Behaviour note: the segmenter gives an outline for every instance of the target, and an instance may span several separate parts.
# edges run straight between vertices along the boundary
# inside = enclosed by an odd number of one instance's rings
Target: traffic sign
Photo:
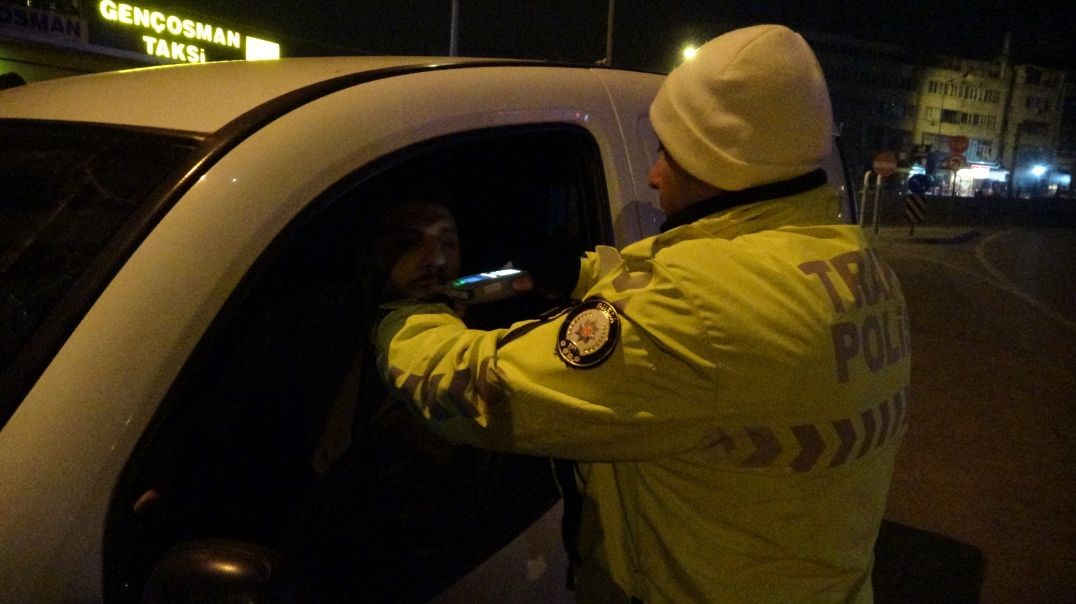
[[[926,206],[924,197],[920,194],[912,192],[905,196],[905,216],[908,222],[914,225],[920,223],[924,219]]]
[[[897,160],[895,155],[889,151],[882,151],[876,155],[872,165],[873,171],[878,175],[884,177],[892,175],[895,171],[897,167]]]
[[[954,155],[959,155],[966,151],[969,145],[969,139],[965,136],[951,136],[948,141],[950,150]]]
[[[946,164],[949,170],[954,171],[958,170],[962,168],[966,165],[966,158],[962,155],[956,154],[951,156],[947,159]]]

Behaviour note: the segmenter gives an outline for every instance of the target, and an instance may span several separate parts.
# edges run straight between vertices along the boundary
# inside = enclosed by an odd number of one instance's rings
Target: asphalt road
[[[907,227],[882,227],[876,244],[900,278],[908,301],[912,327],[913,360],[909,429],[898,460],[886,516],[890,520],[937,533],[980,547],[987,560],[980,601],[987,603],[1076,603],[1076,229],[923,227],[910,239]]]

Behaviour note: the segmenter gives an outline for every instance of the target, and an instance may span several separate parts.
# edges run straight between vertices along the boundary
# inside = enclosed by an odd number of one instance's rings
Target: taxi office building
[[[161,9],[151,5],[104,0],[89,2],[77,0],[0,0],[0,75],[6,83],[30,82],[73,75],[162,64],[232,60],[274,59],[280,56],[279,44],[255,35],[213,17],[178,8]]]

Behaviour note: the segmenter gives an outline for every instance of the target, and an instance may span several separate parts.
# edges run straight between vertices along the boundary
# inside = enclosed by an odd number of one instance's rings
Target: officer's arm
[[[580,266],[579,275],[574,288],[570,295],[570,299],[575,300],[581,300],[586,293],[593,287],[594,283],[598,280],[600,272],[600,264],[596,252],[586,252],[584,256],[580,259]]]
[[[491,363],[498,338],[505,330],[489,331],[469,330],[458,317],[444,304],[419,304],[395,309],[383,319],[377,329],[377,355],[378,367],[392,390],[409,400],[420,415],[431,422],[431,429],[450,440],[504,449],[503,438],[493,431],[483,429],[489,425],[496,403],[504,398],[503,385],[497,378]]]
[[[509,330],[487,331],[469,330],[442,305],[424,305],[398,309],[385,318],[378,330],[379,364],[394,390],[403,394],[427,420],[430,428],[448,439],[501,450],[593,460],[640,459],[671,455],[699,446],[712,417],[712,406],[701,402],[708,386],[669,355],[648,349],[650,340],[629,321],[621,321],[619,335],[609,341],[602,352],[609,352],[590,367],[571,366],[557,348],[571,315],[544,322],[520,323]],[[625,352],[624,341],[632,342],[631,352]]]

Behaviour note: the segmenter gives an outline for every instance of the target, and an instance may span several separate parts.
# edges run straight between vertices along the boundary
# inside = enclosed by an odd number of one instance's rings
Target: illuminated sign
[[[151,56],[170,61],[198,63],[214,60],[243,59],[250,60],[280,58],[279,44],[247,35],[234,30],[209,23],[141,6],[108,0],[98,2],[97,15],[102,27],[95,27],[91,33],[97,43],[124,48],[131,47]]]
[[[990,177],[991,170],[989,166],[976,164],[973,164],[968,167],[959,171],[960,176],[967,175],[975,179],[986,179]]]
[[[81,19],[76,16],[59,14],[52,12],[37,10],[21,6],[17,6],[0,3],[0,32],[45,40],[64,40],[72,42],[87,42],[86,30]]]

